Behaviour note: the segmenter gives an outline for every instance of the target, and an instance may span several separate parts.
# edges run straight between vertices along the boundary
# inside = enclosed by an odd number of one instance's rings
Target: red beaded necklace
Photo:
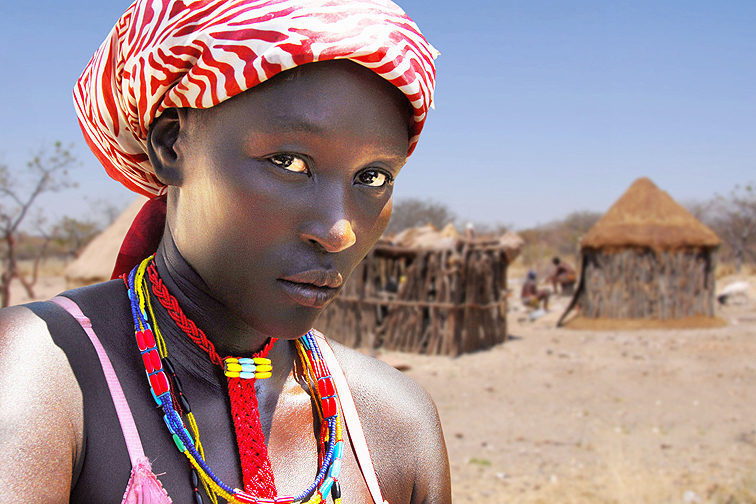
[[[242,469],[244,488],[245,492],[265,498],[274,498],[277,494],[275,483],[264,435],[262,431],[255,388],[256,378],[227,377],[233,422],[235,427]],[[204,332],[191,320],[187,318],[177,301],[169,292],[157,273],[154,263],[150,263],[147,270],[153,293],[182,331],[202,349],[206,352],[213,363],[222,366],[224,360],[218,355],[212,342],[208,340]],[[254,357],[266,357],[276,340],[272,338]]]

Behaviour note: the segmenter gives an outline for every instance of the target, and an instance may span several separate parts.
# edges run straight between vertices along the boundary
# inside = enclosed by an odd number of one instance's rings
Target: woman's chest
[[[256,415],[263,438],[253,450],[262,450],[261,457],[268,456],[278,494],[298,495],[313,484],[321,469],[322,433],[310,395],[294,379],[288,379],[279,390],[266,390],[257,396],[259,410],[246,413]],[[249,437],[240,437],[239,422],[249,422],[251,418],[236,418],[227,393],[212,391],[191,379],[183,378],[182,387],[192,412],[183,411],[182,420],[199,453],[204,454],[205,474],[212,474],[230,488],[244,488],[243,463],[250,463],[250,457],[245,457],[239,452],[250,451]],[[174,502],[196,502],[194,481],[190,459],[178,447],[163,418],[163,412],[152,399],[142,374],[123,380],[145,455],[151,462],[153,471]],[[110,429],[90,428],[86,461],[110,461],[115,466],[125,468],[129,466],[123,450],[116,449],[123,443],[121,435],[112,424]],[[343,435],[346,444],[339,479],[343,504],[372,502],[344,430]],[[80,502],[99,502],[91,499],[97,495],[122,495],[128,479],[128,471],[124,474],[102,471],[99,478],[96,464],[85,463],[82,480],[88,488]],[[204,501],[209,502],[202,485],[197,485]]]

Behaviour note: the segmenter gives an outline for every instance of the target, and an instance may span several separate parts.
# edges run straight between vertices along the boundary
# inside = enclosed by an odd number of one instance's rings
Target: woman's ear
[[[176,149],[176,145],[182,127],[185,123],[185,116],[180,109],[168,108],[157,118],[151,123],[147,138],[149,159],[155,171],[156,177],[164,184],[168,186],[179,186],[182,180],[181,159]]]

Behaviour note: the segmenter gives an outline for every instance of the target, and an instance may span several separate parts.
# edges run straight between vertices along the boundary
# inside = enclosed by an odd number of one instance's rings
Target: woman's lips
[[[311,270],[277,279],[286,294],[299,304],[307,307],[318,308],[323,308],[336,297],[343,282],[341,274],[334,270]]]

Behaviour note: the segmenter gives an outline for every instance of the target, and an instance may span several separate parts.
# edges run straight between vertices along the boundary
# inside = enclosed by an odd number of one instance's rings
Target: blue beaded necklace
[[[261,498],[224,484],[214,473],[204,460],[204,453],[199,438],[199,432],[188,402],[177,380],[173,366],[168,358],[165,343],[156,324],[144,273],[153,257],[149,257],[131,271],[127,279],[128,291],[135,327],[136,341],[143,359],[153,400],[162,408],[164,421],[178,450],[186,456],[193,468],[193,485],[197,502],[201,502],[195,478],[201,481],[212,501],[216,504],[218,495],[233,504],[286,504],[297,502],[308,504],[318,504],[325,501],[330,493],[335,504],[341,504],[341,493],[338,476],[340,472],[344,441],[342,437],[340,415],[337,405],[338,398],[330,373],[313,335],[310,331],[295,342],[312,393],[320,399],[314,402],[322,425],[326,425],[321,441],[324,455],[320,469],[313,482],[303,491],[296,495],[283,495],[270,498]],[[269,363],[227,358],[223,369],[226,375],[243,372],[255,374],[255,366],[259,367],[257,375],[269,374]],[[185,414],[195,438],[191,435],[175,405],[174,399]],[[154,324],[149,324],[148,311]]]

